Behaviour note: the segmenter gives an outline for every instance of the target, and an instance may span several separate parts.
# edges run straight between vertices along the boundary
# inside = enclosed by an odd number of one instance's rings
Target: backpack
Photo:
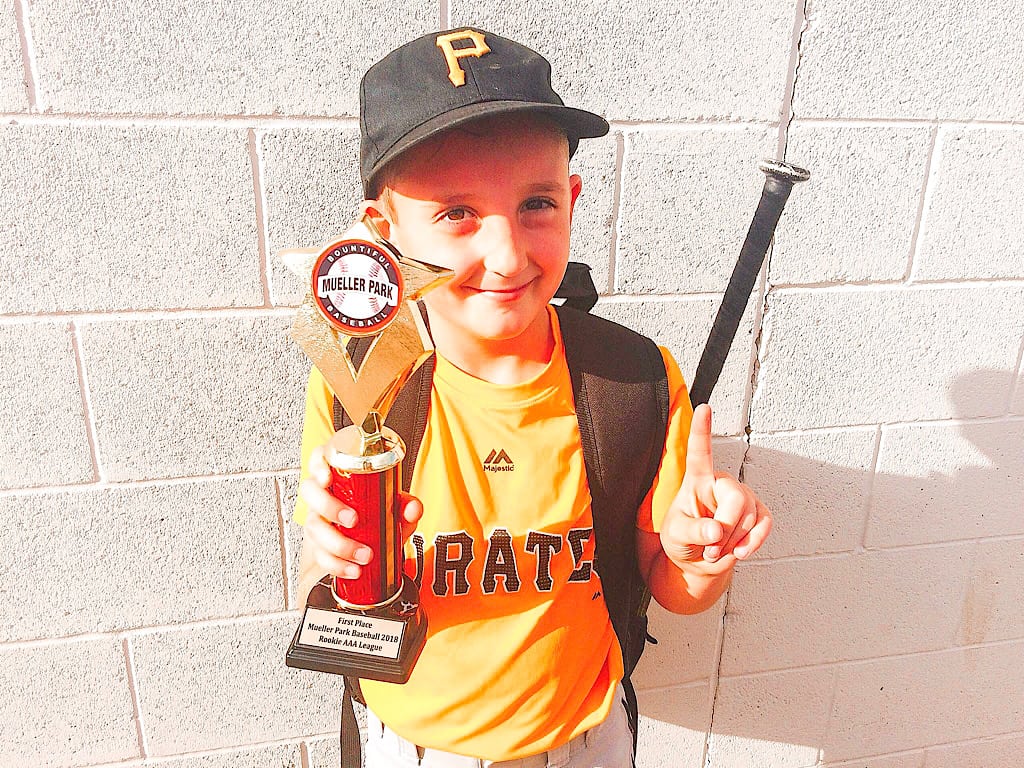
[[[647,643],[656,641],[647,634],[646,610],[651,599],[636,559],[636,513],[656,475],[664,448],[669,405],[667,376],[661,354],[653,341],[619,324],[588,313],[598,298],[586,265],[571,263],[556,297],[566,299],[564,305],[556,307],[572,386],[592,507],[595,544],[595,568],[600,575],[606,604],[623,656],[626,705],[635,753],[637,740],[638,706],[630,677]],[[403,466],[403,490],[409,487],[428,417],[434,362],[433,354],[413,374],[396,399],[386,423],[404,438],[407,450]],[[352,700],[363,703],[358,679],[346,677],[342,706],[341,741],[342,768],[359,768],[361,748]],[[351,423],[336,398],[333,409],[335,430]],[[367,346],[351,350],[357,366]]]

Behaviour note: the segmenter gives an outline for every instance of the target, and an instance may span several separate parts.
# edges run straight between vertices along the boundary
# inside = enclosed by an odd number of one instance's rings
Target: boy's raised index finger
[[[692,419],[687,445],[685,474],[693,481],[699,478],[714,481],[714,467],[711,437],[711,423],[712,415],[710,406],[702,403],[694,412]]]

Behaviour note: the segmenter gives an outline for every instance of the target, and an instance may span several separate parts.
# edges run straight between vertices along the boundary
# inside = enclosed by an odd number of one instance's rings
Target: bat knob
[[[810,172],[805,169],[783,161],[765,159],[759,162],[758,166],[760,170],[770,177],[787,183],[791,185],[796,183],[805,181],[810,178]]]

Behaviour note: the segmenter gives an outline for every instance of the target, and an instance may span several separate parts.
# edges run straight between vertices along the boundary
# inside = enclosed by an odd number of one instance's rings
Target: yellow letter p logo
[[[467,29],[438,36],[436,44],[444,54],[449,71],[448,75],[449,79],[456,88],[465,84],[465,73],[459,63],[459,59],[470,56],[479,57],[490,52],[483,35],[476,31]],[[473,46],[455,49],[452,44],[457,41],[471,41]]]

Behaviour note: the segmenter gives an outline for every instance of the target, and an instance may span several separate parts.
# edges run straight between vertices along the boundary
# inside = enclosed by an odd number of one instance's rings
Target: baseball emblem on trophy
[[[317,305],[328,319],[344,333],[354,336],[372,335],[385,329],[397,314],[403,290],[402,280],[397,261],[383,249],[367,242],[349,241],[336,244],[323,252],[314,267],[312,293]]]
[[[311,589],[302,621],[291,641],[285,660],[289,666],[398,683],[406,682],[426,639],[426,622],[414,582],[405,574],[399,494],[405,448],[400,436],[382,423],[402,386],[433,349],[417,302],[425,292],[451,278],[452,271],[403,257],[374,227],[371,219],[363,217],[339,240],[319,249],[295,249],[280,254],[288,267],[308,281],[309,291],[297,314],[291,333],[335,393],[351,423],[334,434],[327,446],[326,459],[331,468],[330,493],[357,512],[357,523],[342,533],[374,550],[374,557],[356,580],[326,576]]]

